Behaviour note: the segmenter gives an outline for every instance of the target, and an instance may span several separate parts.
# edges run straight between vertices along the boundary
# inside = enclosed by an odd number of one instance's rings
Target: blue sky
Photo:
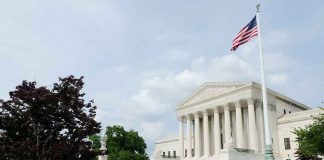
[[[251,20],[255,13],[255,5],[260,2],[255,0],[241,2],[230,0],[226,1],[204,0],[153,0],[58,0],[54,1],[44,0],[40,1],[34,0],[22,1],[12,0],[0,2],[0,53],[1,57],[0,70],[1,74],[0,93],[0,98],[7,98],[10,91],[23,80],[37,81],[41,85],[49,86],[54,82],[58,81],[58,77],[62,77],[72,74],[76,76],[85,75],[85,91],[88,99],[94,99],[98,107],[98,114],[97,119],[102,122],[103,126],[118,124],[124,125],[127,129],[135,129],[143,135],[148,145],[148,153],[152,154],[155,140],[164,136],[177,133],[177,123],[175,113],[175,105],[205,81],[260,81],[258,56],[256,38],[238,49],[234,55],[229,53],[231,42],[239,30]],[[261,22],[264,46],[266,74],[266,80],[269,87],[301,102],[312,107],[320,106],[324,99],[323,95],[324,87],[324,47],[323,43],[324,31],[324,4],[321,0],[305,1],[276,1],[264,0],[261,5]]]

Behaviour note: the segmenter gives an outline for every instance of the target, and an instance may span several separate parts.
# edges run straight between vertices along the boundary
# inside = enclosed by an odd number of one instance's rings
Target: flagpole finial
[[[257,11],[258,13],[260,9],[260,4],[258,4],[256,5]]]

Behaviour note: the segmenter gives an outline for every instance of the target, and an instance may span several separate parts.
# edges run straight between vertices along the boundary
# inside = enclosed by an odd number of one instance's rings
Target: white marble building
[[[265,142],[264,137],[263,109],[262,105],[261,86],[257,83],[251,81],[246,83],[205,83],[176,106],[176,111],[179,124],[179,134],[174,136],[167,137],[157,141],[153,157],[154,160],[167,159],[188,159],[224,160],[263,159]],[[291,132],[296,127],[302,127],[312,122],[311,115],[319,114],[320,110],[309,110],[309,107],[270,89],[267,90],[269,110],[269,116],[270,132],[275,159],[281,160],[285,160],[289,157],[293,160],[295,159],[294,154],[297,146],[294,141],[295,136]]]

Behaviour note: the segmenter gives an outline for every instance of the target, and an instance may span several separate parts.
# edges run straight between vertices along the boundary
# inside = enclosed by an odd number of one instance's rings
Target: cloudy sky
[[[229,53],[232,40],[240,29],[251,20],[255,13],[255,5],[260,1],[253,0],[241,2],[230,0],[226,1],[206,0],[64,0],[51,1],[49,0],[7,1],[2,0],[0,4],[0,70],[1,74],[0,93],[0,98],[7,98],[10,91],[23,80],[36,81],[41,85],[49,86],[54,82],[58,81],[58,77],[62,77],[72,74],[76,76],[85,76],[85,90],[88,99],[94,99],[98,107],[98,114],[97,119],[102,122],[103,126],[119,124],[124,126],[128,129],[135,129],[144,137],[148,145],[148,153],[152,154],[155,140],[168,135],[177,133],[177,122],[175,114],[175,105],[205,81],[253,81],[260,82],[258,56],[256,38],[247,44],[239,48],[235,54]],[[264,48],[267,86],[312,107],[320,106],[324,98],[324,40],[324,4],[322,0],[304,1],[287,0],[283,1],[264,0],[262,4],[261,20]]]

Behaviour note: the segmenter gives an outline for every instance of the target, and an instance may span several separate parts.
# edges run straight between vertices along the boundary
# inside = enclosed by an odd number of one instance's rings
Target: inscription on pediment
[[[241,87],[240,85],[228,85],[220,86],[216,85],[218,86],[207,86],[203,88],[203,89],[199,91],[190,98],[183,104],[184,106],[189,105],[202,101],[212,98],[230,91],[235,89]]]

